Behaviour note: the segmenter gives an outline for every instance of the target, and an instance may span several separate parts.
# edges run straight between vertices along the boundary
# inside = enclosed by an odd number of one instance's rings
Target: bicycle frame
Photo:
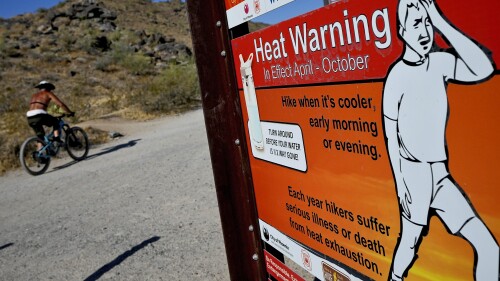
[[[52,131],[44,136],[44,140],[45,144],[42,148],[37,151],[38,153],[38,157],[45,158],[49,158],[58,154],[60,146],[54,149],[53,151],[52,147],[54,142],[51,140],[54,136],[55,130],[52,130]],[[62,119],[65,115],[57,117],[55,117],[59,119],[59,125],[58,134],[60,137],[63,130],[67,131],[66,130],[65,127],[68,127],[68,124]]]

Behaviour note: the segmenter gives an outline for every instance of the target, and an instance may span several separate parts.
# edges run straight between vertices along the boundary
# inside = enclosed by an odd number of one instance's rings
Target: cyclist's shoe
[[[50,141],[53,142],[55,142],[59,144],[62,144],[63,142],[58,135],[56,138],[54,135],[51,139],[50,137]]]
[[[54,148],[50,147],[47,149],[47,154],[51,156],[55,156],[57,154]]]

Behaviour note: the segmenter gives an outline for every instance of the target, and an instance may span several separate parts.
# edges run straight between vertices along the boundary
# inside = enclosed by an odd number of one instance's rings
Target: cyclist
[[[52,91],[56,88],[53,84],[44,80],[34,87],[39,89],[38,93],[33,94],[30,101],[30,106],[27,116],[29,126],[34,130],[38,138],[43,140],[45,133],[43,125],[51,127],[54,129],[54,139],[51,141],[61,142],[59,135],[59,120],[46,112],[50,101],[52,101],[62,108],[69,116],[74,116],[74,114]]]

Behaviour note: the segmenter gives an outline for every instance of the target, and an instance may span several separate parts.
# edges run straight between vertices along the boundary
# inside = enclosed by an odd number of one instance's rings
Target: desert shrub
[[[9,111],[10,106],[8,102],[9,102],[9,93],[7,93],[3,90],[1,91],[0,92],[0,116],[5,113]]]
[[[25,111],[28,104],[27,100],[29,97],[17,92],[13,87],[7,87],[0,90],[0,114],[11,113],[16,113]]]
[[[124,68],[130,73],[134,75],[145,75],[153,73],[153,66],[150,58],[138,53],[136,53],[134,49],[124,42],[114,42],[111,47],[111,51],[107,53],[101,58],[96,62],[96,69],[103,71],[110,71],[112,65],[118,65]]]
[[[98,70],[105,72],[109,72],[114,64],[114,61],[112,57],[108,55],[105,55],[96,60],[95,64],[95,68]]]
[[[140,54],[128,54],[124,59],[119,62],[119,64],[123,66],[126,69],[132,74],[137,75],[144,75],[149,74],[153,71],[153,67],[150,58]]]
[[[160,74],[152,79],[146,86],[143,92],[132,100],[138,103],[144,111],[149,112],[168,113],[172,111],[180,111],[198,106],[200,103],[200,95],[197,72],[194,63],[190,63],[186,65],[171,65]]]
[[[76,37],[71,33],[65,29],[63,29],[59,31],[60,37],[59,35],[59,40],[58,44],[66,51],[71,51],[77,42],[77,37]]]
[[[95,47],[97,38],[101,36],[97,31],[90,27],[88,27],[85,34],[80,36],[77,40],[75,45],[77,49],[87,52],[89,54],[96,54],[101,52],[101,50],[99,50]]]
[[[114,44],[117,43],[127,45],[135,44],[139,42],[140,38],[135,32],[128,30],[120,30],[118,29],[114,31],[109,35],[110,40],[114,42]]]
[[[126,45],[119,43],[113,43],[109,52],[107,52],[98,59],[95,64],[96,69],[103,71],[109,71],[113,65],[118,65],[122,63],[133,53],[133,49]]]
[[[19,50],[19,46],[17,46],[14,44],[4,44],[1,51],[1,57],[5,58],[8,57],[16,57],[18,58],[23,56],[23,53]]]
[[[8,138],[8,136],[0,134],[0,175],[11,169],[16,168],[20,166],[19,160],[16,158],[19,152],[20,146],[18,141]]]
[[[122,108],[122,96],[120,95],[112,94],[108,97],[110,98],[103,104],[103,108],[104,107],[111,112],[116,111]]]
[[[110,33],[108,37],[109,37],[111,41],[116,42],[120,41],[120,40],[122,37],[122,31],[118,29],[114,30],[114,31]]]
[[[18,104],[10,107],[8,112],[4,114],[0,114],[0,175],[7,171],[20,166],[18,158],[20,147],[25,138],[34,134],[32,130],[28,125],[24,113],[18,113]],[[10,100],[14,102],[16,100],[12,99]]]
[[[59,56],[56,53],[49,51],[44,53],[43,52],[42,57],[43,61],[47,63],[55,63],[60,61],[60,60]]]
[[[4,58],[5,56],[6,46],[5,39],[3,35],[4,34],[0,34],[0,58]]]
[[[93,51],[92,43],[93,41],[93,37],[90,35],[85,35],[78,39],[76,43],[76,48],[85,52],[90,53]]]
[[[134,53],[134,49],[126,44],[121,42],[114,42],[112,45],[110,54],[109,54],[115,63],[116,63],[120,62],[124,60],[130,55]]]

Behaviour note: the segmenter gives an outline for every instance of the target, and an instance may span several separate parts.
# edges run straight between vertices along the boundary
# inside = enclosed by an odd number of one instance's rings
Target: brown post
[[[226,17],[226,12],[223,0],[211,0],[199,1],[187,1],[190,25],[200,82],[203,107],[217,195],[231,280],[235,281],[254,280],[265,280],[266,276],[253,193],[248,155],[236,80],[239,76],[234,69]]]

